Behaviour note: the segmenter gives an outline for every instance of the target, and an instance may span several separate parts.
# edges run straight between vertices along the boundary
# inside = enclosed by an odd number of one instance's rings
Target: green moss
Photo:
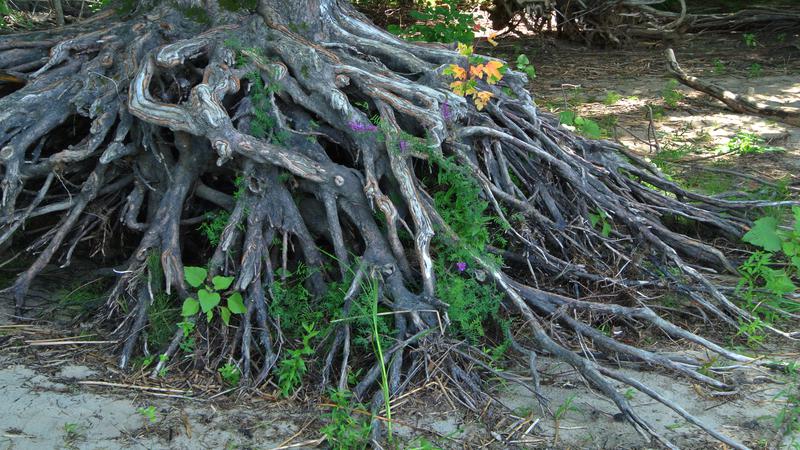
[[[225,10],[234,12],[246,10],[247,11],[251,11],[256,9],[258,5],[258,0],[219,0],[219,6]]]

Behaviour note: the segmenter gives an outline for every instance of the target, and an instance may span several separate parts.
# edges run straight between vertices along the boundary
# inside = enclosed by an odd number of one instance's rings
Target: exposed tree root
[[[704,273],[736,270],[719,249],[669,228],[667,218],[680,217],[737,240],[749,227],[745,212],[754,207],[789,205],[793,202],[728,201],[687,192],[665,178],[649,164],[610,142],[582,140],[536,109],[524,87],[525,76],[509,70],[500,86],[482,86],[496,97],[484,112],[448,90],[443,68],[464,58],[448,49],[410,45],[374,27],[348,7],[331,0],[319,0],[307,9],[263,0],[256,15],[228,13],[211,7],[214,26],[193,22],[173,7],[161,6],[123,21],[106,17],[89,28],[79,24],[44,35],[0,36],[0,69],[19,72],[29,83],[0,99],[0,160],[3,168],[0,246],[24,240],[36,259],[11,287],[19,317],[26,315],[26,293],[41,269],[88,241],[105,249],[108,232],[124,240],[117,278],[97,321],[114,324],[123,368],[136,356],[152,352],[165,355],[151,372],[155,378],[188,338],[180,328],[162,348],[148,349],[143,336],[156,295],[173,295],[178,304],[191,293],[183,275],[184,265],[208,265],[210,273],[235,276],[233,288],[243,294],[246,312],[232,319],[233,329],[219,321],[196,320],[194,365],[213,368],[225,361],[236,361],[247,386],[260,386],[273,372],[298,330],[286,330],[273,309],[291,270],[310,267],[303,286],[318,299],[335,283],[347,283],[335,306],[341,312],[319,347],[321,386],[345,389],[354,366],[368,367],[351,391],[376,410],[384,403],[378,384],[396,395],[422,378],[438,375],[452,382],[464,406],[479,411],[488,400],[478,374],[463,368],[476,363],[489,373],[492,369],[472,347],[451,341],[448,307],[438,296],[437,252],[458,247],[468,255],[469,275],[500,291],[506,316],[520,318],[529,331],[508,336],[513,350],[522,355],[534,381],[527,386],[545,406],[538,382],[536,353],[552,355],[570,364],[593,386],[611,398],[636,429],[672,447],[630,407],[609,381],[618,380],[646,393],[734,448],[746,448],[713,430],[649,388],[608,368],[618,359],[666,369],[718,390],[736,389],[731,383],[697,371],[705,362],[637,348],[608,337],[595,327],[594,317],[644,325],[738,363],[759,364],[670,322],[651,310],[647,291],[676,291],[687,295],[703,316],[734,326],[754,318],[708,280]],[[469,247],[435,197],[442,189],[433,173],[454,169],[475,182],[497,220],[490,231],[509,240],[503,249]],[[352,314],[357,298],[372,294],[392,323],[381,362],[357,349]],[[213,249],[202,249],[193,231],[206,213],[227,209],[227,223]],[[585,300],[595,289],[629,298],[629,305]],[[589,217],[602,211],[612,227],[605,233],[593,227]],[[78,117],[83,122],[68,133],[63,129]],[[289,31],[291,23],[306,23],[306,29]],[[773,333],[792,339],[791,334],[770,326]],[[380,128],[371,124],[371,116],[380,117]],[[547,322],[560,324],[558,333]]]

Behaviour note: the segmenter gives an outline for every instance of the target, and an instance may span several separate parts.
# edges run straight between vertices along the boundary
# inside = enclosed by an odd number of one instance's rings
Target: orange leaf
[[[470,76],[473,77],[480,79],[483,77],[483,72],[484,68],[483,64],[480,64],[476,66],[470,66]]]
[[[487,77],[487,82],[490,84],[494,84],[501,80],[503,76],[500,72],[499,69],[503,67],[502,63],[498,61],[490,61],[484,65],[484,72]]]
[[[474,102],[478,110],[483,110],[493,96],[492,92],[486,91],[479,91],[474,96]]]
[[[447,72],[452,74],[452,75],[455,79],[464,80],[466,79],[466,70],[458,65],[454,65],[454,64],[449,66],[449,71]]]
[[[497,36],[497,32],[492,32],[487,38],[487,42],[491,44],[494,48],[495,47],[499,44],[493,39]]]

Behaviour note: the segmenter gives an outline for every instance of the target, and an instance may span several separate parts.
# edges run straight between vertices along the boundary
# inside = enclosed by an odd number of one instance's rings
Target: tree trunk
[[[743,211],[766,203],[728,201],[693,194],[664,179],[651,165],[607,141],[590,141],[572,134],[533,105],[522,74],[509,70],[498,85],[478,84],[494,96],[484,110],[451,91],[445,67],[466,64],[466,58],[444,47],[406,43],[375,27],[343,1],[325,0],[204,1],[141,2],[124,14],[108,12],[63,28],[0,37],[0,70],[25,81],[0,98],[0,160],[3,166],[0,244],[8,247],[15,236],[35,259],[10,288],[21,320],[26,315],[26,294],[35,276],[50,263],[68,264],[75,248],[108,249],[110,242],[125,255],[98,321],[115,327],[122,367],[147,349],[141,332],[152,326],[148,310],[164,294],[178,307],[197,293],[183,266],[206,266],[211,274],[236,277],[231,288],[219,288],[226,298],[238,292],[244,296],[244,312],[228,304],[233,333],[218,305],[209,317],[187,313],[186,323],[163,348],[154,375],[195,336],[202,336],[203,350],[195,352],[196,361],[215,370],[222,361],[235,361],[247,386],[259,385],[272,373],[284,347],[295,347],[305,331],[280,309],[287,298],[304,306],[303,317],[326,331],[316,347],[325,354],[313,368],[324,386],[348,387],[348,373],[358,365],[367,368],[352,392],[378,409],[384,400],[375,387],[383,383],[394,396],[432,370],[460,385],[464,403],[480,409],[486,399],[477,372],[463,369],[476,364],[492,374],[485,355],[469,344],[484,335],[506,340],[528,363],[536,381],[536,352],[561,357],[612,400],[638,429],[667,442],[638,417],[609,381],[623,376],[601,365],[622,358],[664,367],[720,390],[734,387],[697,371],[703,362],[644,350],[616,341],[594,328],[597,318],[642,323],[736,361],[753,362],[658,317],[639,289],[685,291],[696,307],[734,327],[753,317],[726,297],[694,267],[699,264],[735,271],[719,250],[668,228],[664,216],[680,216],[737,238],[749,227]],[[198,243],[197,224],[211,212],[224,223],[210,248]],[[357,339],[376,340],[371,329],[381,319],[383,362],[356,346]],[[581,300],[598,289],[636,299],[635,307]],[[634,381],[630,382],[732,446],[743,448]],[[523,334],[499,331],[505,317],[520,317],[529,332]],[[592,359],[566,346],[570,335],[594,344]],[[358,321],[373,298],[384,313],[371,324]],[[560,322],[562,335],[556,343],[547,320]],[[429,365],[431,354],[441,358],[435,368]],[[528,385],[540,397],[538,383]]]

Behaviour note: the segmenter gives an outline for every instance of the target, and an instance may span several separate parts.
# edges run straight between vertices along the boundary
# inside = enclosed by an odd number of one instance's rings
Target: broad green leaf
[[[219,309],[220,315],[222,319],[226,326],[228,326],[230,321],[231,313],[231,312],[228,308],[224,307],[220,307]]]
[[[200,305],[198,301],[192,298],[186,298],[182,306],[182,316],[187,317],[193,316],[197,314],[199,310]]]
[[[777,232],[777,220],[772,217],[764,217],[755,221],[753,227],[743,236],[742,240],[769,251],[777,251],[781,250],[781,240]]]
[[[212,321],[213,317],[213,310],[211,310],[207,312],[206,313],[207,322],[209,323]]]
[[[198,297],[201,308],[204,313],[208,313],[209,312],[220,303],[221,298],[219,294],[215,292],[209,292],[203,288],[198,291]]]
[[[227,300],[227,305],[231,312],[237,314],[242,314],[246,313],[247,308],[245,306],[241,294],[237,292],[229,296]]]
[[[517,58],[516,62],[518,66],[518,67],[523,68],[527,66],[531,63],[530,62],[528,58],[525,54],[520,54]]]
[[[205,281],[207,276],[207,269],[200,267],[185,266],[184,269],[184,276],[187,283],[193,287],[197,288],[201,286]]]
[[[228,289],[232,283],[235,277],[216,276],[212,278],[212,282],[214,289],[218,291],[222,291]]]
[[[590,213],[589,215],[589,219],[592,226],[592,227],[596,227],[596,226],[599,222],[601,218],[599,215]]]

